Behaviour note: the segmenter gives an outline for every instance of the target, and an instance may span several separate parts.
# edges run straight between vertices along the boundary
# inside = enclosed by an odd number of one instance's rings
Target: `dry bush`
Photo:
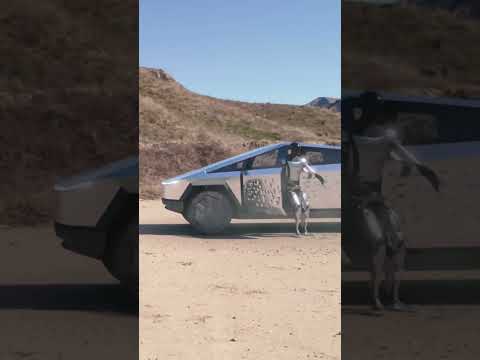
[[[185,172],[195,169],[226,158],[233,154],[220,144],[207,144],[197,143],[191,144],[163,143],[140,147],[140,196],[143,198],[155,198],[162,194],[161,180]]]

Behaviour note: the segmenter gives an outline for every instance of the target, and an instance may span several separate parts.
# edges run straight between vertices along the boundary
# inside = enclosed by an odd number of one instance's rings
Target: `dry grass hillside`
[[[138,127],[137,122],[137,59],[134,52],[138,42],[136,9],[138,2],[129,0],[103,0],[91,3],[56,0],[34,2],[27,0],[21,0],[7,3],[2,9],[0,21],[2,65],[0,69],[0,117],[3,126],[0,135],[0,166],[2,177],[0,184],[0,224],[31,223],[50,219],[53,208],[52,190],[55,178],[109,162],[137,152]]]
[[[340,136],[340,115],[334,112],[318,108],[303,106],[249,103],[225,100],[204,96],[189,91],[162,70],[140,68],[140,104],[140,162],[141,196],[145,198],[157,197],[161,194],[160,180],[185,171],[190,170],[261,145],[281,141],[296,140],[325,143],[338,143]]]
[[[446,10],[412,6],[377,6],[365,4],[345,2],[342,8],[342,88],[347,89],[379,89],[407,94],[441,96],[480,96],[480,72],[479,67],[480,49],[477,45],[480,38],[480,30],[477,20],[464,17]]]

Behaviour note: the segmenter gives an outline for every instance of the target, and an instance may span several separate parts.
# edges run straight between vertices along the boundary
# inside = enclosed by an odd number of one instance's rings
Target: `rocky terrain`
[[[196,168],[268,143],[294,140],[325,143],[338,143],[340,136],[340,115],[330,110],[309,106],[299,106],[240,102],[214,98],[194,93],[185,88],[171,76],[161,69],[140,68],[139,110],[140,116],[140,164],[141,196],[145,198],[158,197],[161,192],[160,181],[167,177]]]

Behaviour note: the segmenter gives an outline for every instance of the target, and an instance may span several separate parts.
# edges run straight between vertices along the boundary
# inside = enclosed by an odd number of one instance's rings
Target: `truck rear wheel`
[[[233,209],[230,200],[223,193],[216,191],[203,191],[194,196],[188,205],[185,212],[184,216],[196,230],[203,234],[207,234],[207,235],[220,233],[230,224],[233,214]]]

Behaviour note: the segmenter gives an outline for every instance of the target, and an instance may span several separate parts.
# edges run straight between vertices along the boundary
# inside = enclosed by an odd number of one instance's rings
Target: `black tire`
[[[233,209],[230,201],[227,196],[220,192],[214,191],[204,191],[197,194],[192,198],[187,207],[184,216],[191,225],[199,232],[203,234],[209,235],[221,233],[230,224],[233,214]]]
[[[188,217],[188,210],[187,212],[188,207],[187,205],[187,207],[182,213],[182,214],[184,218],[188,223],[192,224],[192,220]]]
[[[139,250],[138,215],[133,217],[123,229],[111,233],[107,249],[103,261],[110,273],[124,285],[133,296],[138,296],[139,272],[139,262],[138,258]]]

